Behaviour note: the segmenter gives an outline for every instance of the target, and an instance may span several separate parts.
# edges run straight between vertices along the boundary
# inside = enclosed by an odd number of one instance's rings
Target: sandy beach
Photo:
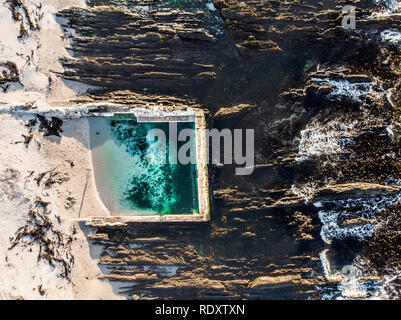
[[[85,298],[103,299],[116,298],[109,284],[97,279],[101,272],[91,254],[86,234],[92,231],[76,221],[80,212],[87,210],[96,210],[101,212],[102,206],[98,199],[95,185],[92,180],[91,167],[91,157],[88,138],[88,125],[86,119],[76,119],[65,122],[63,126],[64,133],[62,137],[44,137],[35,131],[30,144],[21,143],[22,135],[28,133],[24,124],[32,117],[6,114],[0,114],[0,149],[8,151],[0,153],[0,199],[2,204],[0,208],[1,232],[0,251],[1,275],[0,279],[2,298],[17,298],[32,299],[41,298],[62,299]],[[70,244],[54,242],[56,249],[67,252],[73,257],[70,280],[60,277],[61,266],[52,267],[45,261],[38,261],[39,247],[37,243],[28,237],[22,240],[12,249],[9,239],[15,236],[17,230],[27,224],[27,215],[32,210],[33,202],[39,198],[49,203],[48,216],[54,227],[64,238],[73,237]],[[45,172],[50,172],[43,177],[43,181],[49,178],[49,174],[57,172],[54,184],[44,185],[34,178]],[[85,200],[81,208],[83,192],[87,177],[86,172],[89,176]],[[48,231],[44,236],[50,241],[56,241]]]
[[[0,4],[0,18],[3,26],[0,30],[0,53],[1,61],[10,61],[18,66],[20,83],[12,83],[5,93],[0,90],[0,102],[14,103],[20,102],[43,105],[48,105],[54,102],[67,100],[85,92],[89,86],[71,81],[62,80],[57,74],[64,70],[58,59],[71,56],[66,48],[69,44],[69,40],[64,36],[55,14],[59,10],[73,6],[80,7],[86,7],[86,0],[49,0],[41,1],[41,7],[34,0],[23,1],[35,25],[35,30],[30,31],[23,38],[19,38],[20,28],[20,23],[13,19],[8,4],[4,2]],[[23,23],[27,23],[25,17]]]

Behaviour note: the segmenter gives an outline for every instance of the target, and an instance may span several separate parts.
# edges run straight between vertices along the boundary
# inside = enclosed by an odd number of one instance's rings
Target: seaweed
[[[39,128],[39,132],[44,132],[44,136],[53,136],[61,137],[61,133],[63,132],[62,128],[63,122],[60,118],[54,117],[51,118],[51,121],[47,120],[46,117],[45,117],[41,115],[37,115],[37,117],[40,123]]]
[[[51,221],[50,216],[51,210],[49,209],[50,203],[45,201],[39,197],[37,197],[28,211],[26,224],[17,230],[14,236],[10,238],[10,244],[9,251],[19,245],[26,247],[30,247],[36,244],[39,245],[39,251],[37,259],[38,263],[42,260],[46,261],[52,267],[61,269],[59,276],[68,280],[71,281],[71,272],[74,261],[74,257],[71,253],[72,236],[65,236],[61,231],[56,228],[55,224]],[[60,223],[59,218],[57,223]]]

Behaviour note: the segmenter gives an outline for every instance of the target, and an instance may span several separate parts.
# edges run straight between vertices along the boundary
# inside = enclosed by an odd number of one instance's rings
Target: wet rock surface
[[[116,284],[116,291],[135,299],[160,298],[323,298],[322,287],[331,285],[320,252],[330,248],[329,260],[352,264],[350,257],[360,256],[368,261],[364,268],[380,278],[399,268],[399,257],[389,253],[397,250],[399,225],[397,216],[401,173],[400,116],[400,52],[395,41],[387,41],[386,30],[401,31],[400,14],[374,15],[385,7],[370,1],[255,1],[216,0],[213,7],[203,2],[173,4],[166,1],[91,1],[88,9],[71,8],[57,13],[62,17],[66,36],[70,38],[74,58],[64,60],[64,78],[100,87],[81,100],[115,102],[129,106],[161,102],[172,107],[195,106],[207,110],[209,125],[220,129],[255,128],[255,170],[251,176],[235,176],[233,166],[212,166],[210,175],[213,206],[211,222],[206,224],[134,225],[123,227],[98,227],[89,237],[92,244],[101,246],[99,258],[105,278]],[[355,31],[342,28],[342,9],[347,3],[357,7],[357,23]]]

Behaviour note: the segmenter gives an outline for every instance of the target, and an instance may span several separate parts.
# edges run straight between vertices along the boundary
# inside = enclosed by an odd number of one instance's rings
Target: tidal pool
[[[148,141],[146,137],[149,130],[156,128],[164,131],[167,137],[166,144],[167,160],[169,155],[169,122],[152,122],[146,123],[140,122],[132,115],[116,115],[112,117],[89,117],[89,122],[92,159],[97,190],[103,203],[113,216],[123,214],[140,215],[193,214],[199,212],[197,181],[198,177],[196,164],[172,164],[168,162],[152,164],[147,161],[146,156],[150,146],[156,141]],[[178,132],[183,129],[195,129],[195,122],[177,122]],[[177,149],[186,142],[178,142]]]

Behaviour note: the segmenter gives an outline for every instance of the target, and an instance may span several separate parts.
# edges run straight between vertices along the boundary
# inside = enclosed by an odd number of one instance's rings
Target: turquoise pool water
[[[148,162],[146,156],[150,147],[158,141],[147,141],[146,137],[149,130],[156,128],[164,131],[166,135],[166,146],[167,160],[169,156],[169,123],[138,123],[135,117],[122,115],[111,117],[93,117],[89,118],[91,148],[96,184],[99,195],[107,209],[113,214],[159,215],[172,214],[192,214],[199,211],[197,187],[197,173],[196,164],[173,164],[168,162],[152,164]],[[195,129],[195,124],[191,122],[178,122],[177,126],[178,132],[183,129]],[[186,142],[178,142],[177,147],[179,148]],[[172,151],[176,151],[174,147]]]

